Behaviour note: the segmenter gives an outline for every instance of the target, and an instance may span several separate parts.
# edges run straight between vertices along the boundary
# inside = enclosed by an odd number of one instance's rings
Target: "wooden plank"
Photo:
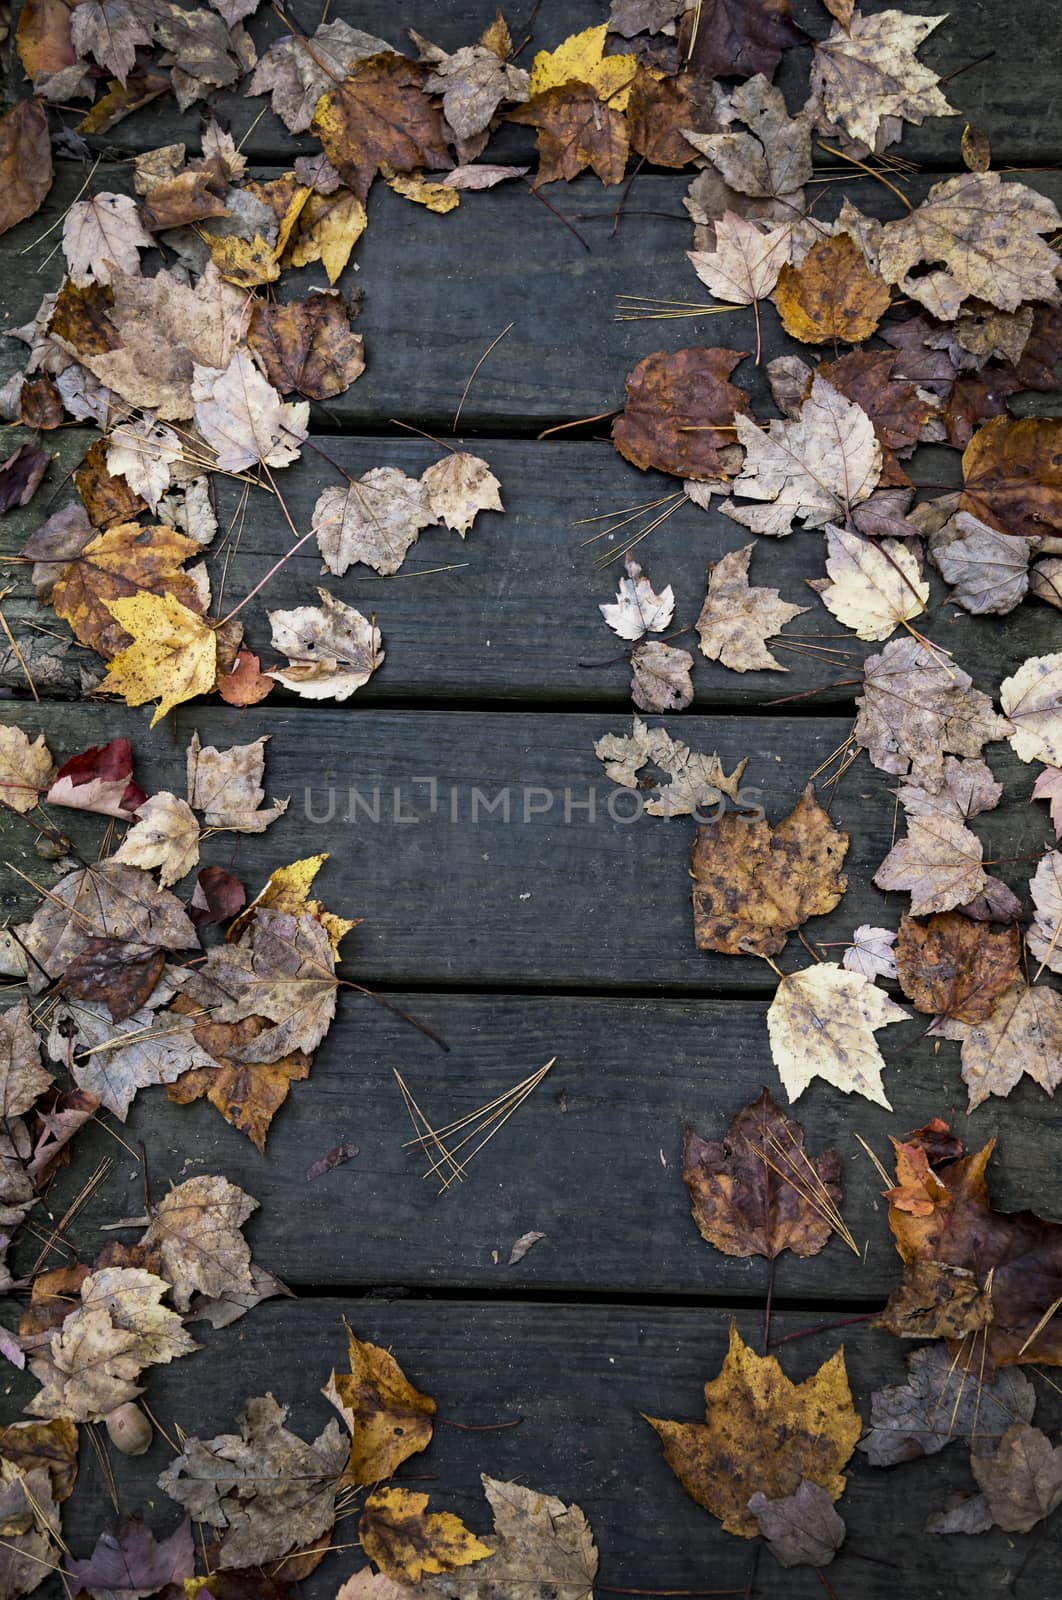
[[[906,123],[899,149],[905,158],[927,165],[960,165],[959,140],[965,118],[990,134],[995,162],[1037,163],[1062,157],[1058,120],[1051,115],[1050,66],[1057,52],[1057,19],[1048,0],[1025,0],[1017,7],[1000,0],[984,0],[980,5],[949,15],[936,5],[923,5],[923,14],[941,14],[944,20],[919,51],[919,60],[944,79],[956,78],[943,89],[960,116],[928,119],[920,128]],[[397,14],[387,0],[338,0],[329,12],[413,55],[405,29],[411,25],[448,50],[473,43],[493,19],[496,0],[412,0]],[[268,108],[268,98],[225,92],[211,97],[212,109],[228,123],[253,159],[285,159],[319,147],[309,135],[293,137]],[[121,123],[96,143],[112,149],[141,150],[188,136],[199,108],[182,115],[173,103],[155,104]],[[540,8],[531,24],[532,38],[519,56],[519,64],[529,67],[534,51],[554,48],[568,33],[599,24],[607,12],[599,0],[567,0]],[[776,78],[794,109],[807,97],[811,49],[803,46],[786,52]],[[525,130],[504,127],[491,142],[488,158],[533,157],[533,141]],[[813,39],[826,37],[832,24],[815,0],[794,0],[793,15]],[[260,52],[286,31],[265,8],[248,25]],[[518,13],[523,8],[508,8],[514,39],[521,45],[529,29]],[[885,0],[871,0],[863,12],[885,9]]]
[[[232,1430],[244,1399],[270,1390],[289,1409],[288,1426],[312,1439],[335,1415],[318,1391],[346,1355],[345,1317],[360,1336],[388,1346],[416,1385],[436,1397],[440,1418],[476,1426],[523,1418],[519,1426],[496,1432],[469,1432],[438,1422],[430,1448],[401,1467],[398,1479],[431,1497],[431,1508],[453,1510],[481,1534],[491,1527],[479,1480],[481,1472],[553,1492],[584,1507],[600,1549],[599,1595],[614,1589],[745,1592],[756,1546],[730,1536],[679,1487],[641,1413],[692,1421],[703,1420],[702,1385],[718,1371],[726,1347],[729,1311],[518,1304],[307,1300],[259,1307],[237,1326],[206,1336],[207,1350],[148,1373],[147,1403],[173,1439],[175,1425],[204,1439]],[[855,1453],[839,1509],[848,1526],[847,1542],[827,1574],[838,1596],[893,1600],[899,1583],[906,1600],[931,1600],[1001,1591],[1022,1571],[1016,1594],[1047,1595],[1057,1586],[1058,1554],[1040,1529],[1027,1536],[990,1535],[946,1540],[923,1533],[924,1521],[956,1491],[974,1488],[963,1446],[955,1444],[929,1459],[884,1472]],[[796,1382],[809,1375],[843,1343],[855,1404],[866,1420],[872,1390],[904,1378],[901,1342],[859,1326],[806,1337],[777,1349],[786,1371]],[[132,1459],[112,1454],[123,1512],[137,1511],[160,1534],[177,1525],[177,1509],[154,1485],[173,1454],[158,1437],[147,1455]],[[114,1521],[94,1452],[84,1447],[79,1485],[63,1510],[64,1535],[76,1555],[86,1555],[99,1532]],[[330,1600],[343,1580],[362,1565],[353,1515],[339,1524],[334,1551],[298,1590],[305,1600]],[[810,1567],[784,1571],[762,1550],[751,1591],[760,1600],[814,1600],[824,1592]],[[1040,1425],[1057,1428],[1060,1408],[1051,1378],[1034,1375]],[[771,1322],[775,1339],[810,1326],[807,1316],[781,1313]],[[738,1313],[739,1330],[758,1349],[763,1318]],[[27,1397],[34,1385],[16,1375],[12,1397]]]
[[[184,792],[185,750],[193,730],[218,747],[269,733],[268,793],[292,796],[289,811],[264,835],[216,841],[206,859],[236,863],[245,882],[257,886],[279,862],[319,850],[333,853],[320,887],[327,901],[343,914],[367,919],[349,941],[350,972],[366,983],[621,989],[636,986],[698,995],[732,989],[758,991],[774,983],[762,961],[699,953],[693,945],[686,860],[691,822],[647,817],[625,822],[638,795],[611,786],[592,752],[595,738],[630,728],[625,716],[390,712],[179,709],[170,725],[147,737],[147,714],[104,705],[2,708],[2,719],[45,734],[60,757],[121,734],[131,738],[143,787]],[[745,782],[774,820],[786,815],[814,770],[843,744],[851,725],[840,718],[671,718],[692,749],[718,752],[728,765],[747,755]],[[861,923],[879,923],[907,900],[889,901],[870,884],[896,833],[894,781],[861,761],[840,783],[833,815],[852,837],[846,863],[851,887],[836,911],[807,929],[815,940],[844,940]],[[1006,803],[975,821],[993,871],[1024,889],[1048,833],[1046,809],[1027,804],[1032,772],[998,744],[990,748],[992,764],[1006,786]],[[70,811],[59,822],[87,858],[94,854],[102,828]],[[30,826],[20,823],[9,857],[39,879],[45,868],[33,852]],[[35,896],[9,876],[2,883],[5,907],[24,912]],[[784,965],[805,967],[805,953],[792,939]]]
[[[160,1089],[140,1091],[125,1128],[96,1126],[79,1133],[73,1163],[48,1193],[47,1211],[58,1218],[102,1160],[112,1168],[66,1235],[82,1260],[93,1260],[108,1238],[101,1225],[142,1213],[137,1165],[114,1139],[144,1140],[153,1194],[194,1175],[222,1173],[262,1203],[248,1229],[257,1260],[303,1294],[315,1288],[363,1292],[397,1284],[510,1295],[529,1290],[755,1300],[767,1292],[768,1263],[724,1256],[702,1241],[692,1220],[682,1174],[683,1129],[688,1123],[706,1137],[721,1137],[733,1114],[765,1085],[785,1104],[768,1048],[764,1002],[410,993],[390,994],[394,1003],[446,1038],[448,1055],[390,1012],[352,993],[341,995],[337,1021],[317,1053],[310,1081],[295,1084],[272,1126],[265,1159],[206,1102],[174,1107]],[[794,1107],[812,1151],[837,1148],[843,1162],[843,1212],[863,1254],[857,1258],[838,1239],[809,1261],[787,1252],[777,1261],[774,1294],[785,1301],[879,1305],[899,1280],[900,1265],[888,1230],[879,1179],[854,1134],[889,1161],[889,1134],[902,1137],[934,1115],[947,1117],[970,1149],[998,1134],[990,1187],[997,1207],[1058,1209],[1053,1187],[1058,1113],[1030,1081],[967,1118],[957,1044],[930,1040],[920,1017],[882,1035],[893,1114],[816,1081]],[[444,1194],[423,1157],[401,1148],[413,1135],[392,1070],[397,1066],[434,1127],[442,1127],[493,1100],[554,1056],[553,1071]],[[360,1154],[329,1175],[307,1183],[307,1168],[339,1141],[356,1143]],[[513,1241],[530,1230],[546,1235],[517,1265],[507,1265]],[[15,1257],[20,1272],[30,1271],[40,1252],[40,1238],[24,1235]]]
[[[378,618],[387,659],[359,696],[359,704],[419,701],[542,701],[624,709],[631,703],[625,648],[604,624],[597,606],[613,596],[623,563],[599,567],[602,555],[618,551],[656,512],[587,547],[583,541],[609,524],[574,525],[578,518],[598,518],[676,491],[662,475],[638,473],[605,442],[471,441],[501,481],[506,513],[482,513],[465,543],[441,527],[425,531],[397,579],[380,579],[363,565],[338,578],[324,572],[314,544],[297,553],[242,613],[247,639],[266,663],[274,661],[267,612],[309,603],[318,584]],[[805,582],[824,575],[824,541],[799,534],[776,544],[757,539],[751,581],[770,582],[788,599],[811,608],[785,631],[795,646],[775,651],[789,671],[738,674],[701,656],[694,633],[676,641],[696,655],[696,709],[752,707],[815,690],[814,709],[851,709],[864,657],[881,649],[844,631]],[[1031,601],[1008,616],[975,618],[947,602],[948,587],[931,571],[932,606],[923,624],[989,692],[1026,657],[1053,650],[1057,629],[1053,610]],[[218,475],[214,481],[222,530],[209,557],[216,614],[225,614],[291,546],[290,529],[268,486],[252,491],[244,509],[232,481]],[[673,632],[693,626],[704,598],[707,563],[753,538],[713,507],[707,513],[678,498],[675,512],[636,551],[659,586],[669,581],[678,596]],[[356,476],[371,466],[394,466],[417,476],[441,451],[423,440],[317,436],[328,462],[311,447],[277,482],[296,527],[308,530],[324,481],[344,481],[330,462]],[[66,636],[67,627],[35,602],[29,566],[13,564],[5,575],[4,615],[22,642],[47,640],[40,627]],[[55,504],[46,485],[29,507],[0,521],[0,566]],[[95,653],[74,646],[63,659],[61,679],[40,684],[46,694],[80,695],[83,672],[98,679],[102,665]],[[929,496],[955,482],[956,454],[923,449],[917,470]],[[51,476],[59,480],[95,435],[73,431],[59,436],[61,461]],[[25,690],[23,670],[8,652],[2,681]],[[276,700],[296,705],[295,696],[279,689]]]
[[[377,185],[370,202],[371,221],[339,286],[365,288],[365,306],[357,325],[366,342],[367,373],[326,410],[314,408],[315,427],[378,430],[391,417],[447,433],[473,368],[496,335],[513,324],[476,376],[462,412],[462,425],[470,432],[529,432],[608,411],[622,404],[625,374],[651,350],[706,343],[753,351],[754,333],[750,310],[671,321],[614,321],[616,295],[655,295],[703,305],[708,299],[685,258],[693,233],[682,203],[686,179],[647,176],[635,185],[619,233],[611,234],[618,196],[580,179],[552,203],[584,233],[590,252],[521,185],[466,197],[459,211],[440,218]],[[20,271],[0,286],[0,314],[15,327],[34,313],[41,294],[58,286],[63,272],[50,229],[61,217],[85,180],[81,169],[64,166],[42,211],[6,236],[6,250],[20,254]],[[902,204],[889,190],[862,176],[831,184],[817,214],[833,217],[846,193],[861,208],[885,219],[902,213]],[[810,352],[784,336],[772,305],[763,307],[763,361],[785,352]],[[741,377],[758,411],[770,405],[765,371],[748,363]],[[325,280],[318,268],[285,274],[284,293],[291,296]],[[1027,173],[1029,185],[1062,200],[1062,172]],[[101,169],[94,181],[97,188],[121,190],[130,180],[128,167]],[[25,360],[25,348],[6,340],[0,355],[0,381]],[[913,201],[924,196],[933,178],[923,174],[909,185]]]

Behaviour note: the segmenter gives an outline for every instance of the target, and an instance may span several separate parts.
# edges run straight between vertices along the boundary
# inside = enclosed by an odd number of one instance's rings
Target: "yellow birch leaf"
[[[110,611],[134,641],[111,660],[102,688],[107,692],[122,696],[132,708],[154,699],[160,701],[150,723],[153,727],[171,708],[213,688],[217,673],[217,639],[211,627],[200,617],[170,596],[144,593],[108,602]]]

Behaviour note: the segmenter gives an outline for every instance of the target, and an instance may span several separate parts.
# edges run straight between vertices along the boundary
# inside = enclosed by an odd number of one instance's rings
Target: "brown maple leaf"
[[[92,522],[97,527],[105,530],[117,523],[125,525],[132,524],[139,515],[147,510],[146,502],[132,490],[123,477],[113,476],[107,468],[108,441],[97,438],[88,450],[81,465],[74,474],[74,482]]]
[[[319,136],[327,158],[358,199],[364,201],[379,169],[384,165],[397,173],[446,168],[451,164],[441,113],[423,90],[429,69],[389,50],[353,63],[343,81],[322,95],[315,108],[312,129]]]
[[[749,587],[748,570],[754,545],[750,545],[729,553],[709,568],[708,589],[704,604],[695,625],[702,653],[733,671],[767,670],[788,671],[767,648],[766,640],[807,609],[785,602],[776,588]]]
[[[919,394],[917,384],[893,376],[895,369],[903,370],[902,359],[889,352],[873,351],[853,351],[832,362],[821,365],[817,370],[841,393],[861,407],[871,419],[883,452],[883,470],[880,482],[884,485],[907,485],[910,481],[896,459],[897,455],[909,455],[919,441],[923,427],[933,413],[931,403]]]
[[[52,156],[47,117],[40,100],[28,99],[17,102],[0,119],[0,234],[6,231],[38,210],[50,190],[53,176]]]
[[[629,137],[626,119],[622,113],[599,97],[597,89],[588,83],[568,82],[534,95],[528,103],[507,114],[506,120],[536,128],[539,170],[532,184],[533,189],[560,179],[571,180],[588,167],[607,185],[620,183],[624,175],[629,151]]]
[[[271,1025],[265,1018],[253,1016],[236,1023],[218,1023],[202,1015],[201,1005],[184,995],[178,995],[168,1013],[197,1018],[191,1028],[196,1044],[213,1058],[214,1066],[195,1066],[165,1086],[168,1100],[183,1105],[205,1096],[231,1126],[248,1137],[262,1154],[273,1117],[286,1100],[291,1082],[308,1078],[313,1058],[298,1049],[267,1064],[233,1060],[230,1053],[252,1044]]]
[[[308,399],[323,400],[341,394],[364,372],[363,339],[352,332],[342,296],[336,291],[314,294],[306,300],[282,303],[257,302],[248,331],[248,344],[263,363],[267,378],[281,394],[296,391]]]
[[[804,1151],[804,1130],[797,1121],[786,1118],[765,1087],[758,1097],[734,1116],[722,1142],[707,1141],[687,1127],[682,1172],[689,1192],[695,1223],[706,1241],[729,1256],[762,1255],[773,1261],[785,1248],[804,1258],[822,1251],[834,1229],[825,1212],[840,1203],[840,1160],[834,1150],[813,1158]]]
[[[891,292],[883,279],[869,268],[862,249],[848,233],[839,233],[814,245],[798,267],[786,262],[779,275],[774,297],[785,331],[804,343],[859,342],[873,335],[890,302]]]
[[[994,713],[991,698],[973,688],[970,676],[913,638],[902,638],[888,643],[880,654],[867,658],[864,670],[864,692],[856,701],[859,710],[854,731],[855,740],[868,751],[871,761],[883,771],[904,775],[912,766],[918,773],[940,771],[945,753],[979,758],[985,743],[1007,737],[1011,724]]]
[[[980,1023],[991,1017],[1001,996],[1020,978],[1021,939],[1015,926],[994,933],[987,924],[977,923],[954,911],[932,916],[924,925],[907,916],[902,917],[895,947],[897,973],[901,988],[918,1010],[967,1023]]]
[[[999,417],[980,429],[969,442],[963,456],[962,509],[1002,533],[1032,538],[1062,531],[1062,420],[1051,418],[1024,418],[1016,422]]]
[[[63,569],[53,585],[52,602],[58,616],[68,622],[79,640],[109,660],[129,643],[129,634],[119,625],[108,603],[139,594],[169,595],[191,610],[200,614],[204,609],[200,592],[193,578],[180,570],[183,562],[201,553],[200,545],[169,527],[147,527],[133,521],[114,524],[85,546],[77,558]]]
[[[840,869],[849,844],[848,835],[837,829],[816,800],[813,785],[809,784],[792,812],[776,826],[727,811],[719,821],[699,826],[690,854],[695,937],[698,948],[729,954],[773,955],[784,947],[788,933],[802,925],[810,916],[826,914],[836,906],[847,888],[847,879]]]
[[[692,347],[674,352],[658,351],[642,359],[627,376],[625,407],[612,424],[613,443],[621,455],[643,470],[653,468],[696,481],[728,476],[728,451],[732,457],[734,414],[751,415],[748,392],[728,381],[734,369],[749,352],[718,348]]]

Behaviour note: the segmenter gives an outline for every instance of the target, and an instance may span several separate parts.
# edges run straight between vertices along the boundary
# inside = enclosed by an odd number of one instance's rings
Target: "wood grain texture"
[[[699,953],[693,945],[686,853],[693,831],[691,819],[627,818],[638,795],[610,784],[592,751],[595,738],[630,727],[625,716],[299,710],[218,710],[183,707],[147,738],[148,713],[98,705],[0,708],[0,718],[46,736],[59,759],[121,734],[130,738],[142,787],[184,793],[185,751],[193,730],[218,747],[270,734],[266,776],[269,795],[291,795],[289,811],[263,835],[214,839],[204,859],[237,864],[241,878],[256,889],[278,862],[315,852],[332,852],[319,887],[333,910],[366,918],[345,947],[351,975],[369,983],[585,989],[661,988],[688,994],[774,989],[770,970],[759,960]],[[728,767],[747,755],[745,782],[774,821],[788,813],[813,771],[845,741],[851,724],[841,719],[684,716],[670,722],[694,750],[718,750]],[[852,837],[845,865],[851,886],[835,911],[805,928],[814,941],[846,940],[859,923],[896,922],[906,899],[885,897],[870,881],[903,824],[896,820],[895,781],[860,760],[839,784],[832,816]],[[1049,830],[1045,808],[1027,804],[1032,772],[1001,745],[988,747],[1007,799],[973,823],[993,871],[1024,890]],[[67,811],[56,819],[88,860],[104,831],[98,819]],[[11,821],[9,859],[44,883],[29,824]],[[36,903],[32,890],[5,872],[0,901],[12,916]],[[802,946],[792,937],[781,963],[788,971],[808,965]]]
[[[400,1481],[431,1496],[432,1508],[455,1511],[478,1533],[490,1531],[478,1475],[511,1478],[579,1503],[591,1521],[601,1556],[597,1594],[634,1589],[744,1592],[757,1553],[755,1543],[731,1537],[685,1494],[665,1463],[658,1441],[639,1413],[703,1422],[703,1384],[717,1372],[726,1348],[730,1312],[636,1307],[402,1301],[393,1304],[339,1298],[260,1306],[236,1326],[204,1337],[209,1349],[149,1373],[148,1403],[172,1439],[176,1425],[205,1439],[230,1430],[245,1398],[269,1390],[290,1409],[288,1426],[310,1439],[335,1415],[317,1391],[345,1358],[344,1317],[359,1336],[390,1348],[415,1385],[436,1397],[440,1417],[473,1426],[522,1419],[520,1426],[498,1432],[465,1432],[438,1421],[430,1447],[400,1468]],[[888,1470],[871,1468],[857,1451],[839,1509],[848,1526],[846,1546],[827,1572],[834,1590],[848,1600],[933,1600],[1009,1591],[1022,1600],[1054,1593],[1060,1564],[1049,1534],[940,1539],[923,1533],[924,1522],[956,1491],[974,1488],[963,1446],[955,1444],[931,1459]],[[842,1344],[856,1408],[866,1420],[873,1388],[903,1381],[902,1344],[858,1325],[774,1347],[793,1380],[807,1377]],[[177,1508],[153,1486],[173,1454],[158,1437],[148,1455],[131,1460],[112,1454],[123,1512],[137,1512],[160,1534],[177,1526]],[[64,1533],[75,1555],[83,1555],[113,1517],[93,1451],[82,1448],[82,1479],[64,1510]],[[343,1580],[363,1565],[354,1515],[340,1522],[333,1540],[339,1548],[297,1590],[304,1600],[330,1600]],[[784,1571],[761,1549],[751,1593],[758,1600],[816,1600],[824,1591],[809,1567]],[[1058,1395],[1035,1375],[1040,1425],[1058,1428]],[[817,1318],[783,1312],[771,1320],[774,1339],[814,1326]],[[763,1316],[739,1312],[738,1325],[747,1342],[760,1349]],[[26,1398],[32,1387],[16,1374],[11,1401]],[[343,1218],[354,1242],[358,1219]]]

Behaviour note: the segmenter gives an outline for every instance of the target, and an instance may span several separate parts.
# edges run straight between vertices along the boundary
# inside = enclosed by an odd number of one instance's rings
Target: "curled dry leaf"
[[[1062,419],[1031,417],[1015,421],[1001,417],[989,422],[973,435],[963,454],[964,482],[960,508],[1005,534],[1029,538],[1062,533]]]
[[[954,911],[932,916],[924,926],[908,916],[902,917],[896,943],[896,969],[901,988],[917,1010],[967,1024],[983,1023],[991,1018],[1001,997],[1020,979],[1021,939],[1015,926],[994,933],[987,924],[973,922]]]
[[[265,793],[262,783],[264,776],[267,734],[247,745],[238,745],[222,751],[212,746],[202,747],[198,732],[193,732],[187,754],[187,789],[189,805],[202,813],[205,827],[260,834],[287,809],[288,801],[276,801],[269,808],[261,808]]]
[[[901,623],[923,613],[930,596],[929,584],[923,581],[920,560],[908,544],[888,539],[870,540],[853,531],[829,523],[826,532],[828,554],[826,564],[830,582],[817,590],[829,611],[863,640],[880,641],[889,637]]]
[[[888,286],[878,274],[868,267],[863,250],[849,234],[842,232],[813,245],[799,266],[783,265],[778,277],[775,301],[785,331],[803,343],[859,342],[873,335],[892,298]]]
[[[685,1424],[646,1417],[663,1441],[665,1457],[687,1493],[722,1522],[725,1531],[751,1539],[760,1531],[747,1502],[759,1491],[776,1500],[795,1493],[804,1478],[819,1484],[836,1501],[846,1487],[843,1469],[854,1449],[862,1427],[851,1399],[842,1347],[804,1383],[792,1384],[773,1356],[759,1357],[744,1343],[732,1322],[728,1352],[719,1375],[705,1385],[707,1424]]]
[[[858,1093],[890,1110],[880,1077],[885,1064],[873,1035],[878,1029],[907,1019],[909,1015],[863,975],[828,962],[781,978],[767,1016],[771,1053],[792,1104],[817,1076],[847,1093]]]
[[[956,1439],[983,1448],[999,1440],[1014,1420],[1031,1421],[1036,1399],[1034,1387],[1018,1370],[1010,1370],[987,1382],[959,1369],[944,1349],[936,1345],[916,1349],[907,1355],[908,1383],[880,1389],[872,1395],[870,1428],[858,1445],[873,1466],[888,1466],[936,1454]]]
[[[6,807],[24,815],[37,805],[41,795],[48,790],[54,770],[52,756],[45,743],[43,734],[38,735],[32,742],[22,730],[13,724],[0,726],[0,801]]]
[[[595,743],[595,752],[611,781],[631,789],[648,788],[648,782],[639,777],[640,769],[651,763],[669,776],[670,784],[659,786],[657,794],[645,803],[646,814],[657,816],[681,816],[717,806],[725,795],[737,801],[747,758],[740,761],[731,773],[727,774],[717,754],[705,755],[674,739],[661,727],[650,728],[635,716],[631,735],[606,735]]]
[[[920,125],[927,116],[947,116],[956,114],[939,88],[939,77],[916,59],[915,52],[944,17],[909,15],[893,9],[868,16],[854,10],[846,24],[838,22],[827,39],[816,45],[812,69],[812,94],[821,104],[827,124],[840,124],[852,138],[878,152],[900,135],[888,127],[900,118]]]
[[[692,701],[694,692],[691,676],[694,660],[690,653],[656,640],[642,640],[631,652],[631,693],[635,705],[647,712],[658,714],[685,709]]]
[[[825,1247],[833,1231],[818,1195],[822,1190],[836,1206],[840,1201],[840,1161],[835,1150],[809,1157],[804,1148],[804,1129],[784,1115],[765,1087],[759,1097],[735,1115],[722,1142],[707,1141],[687,1127],[682,1171],[690,1196],[693,1217],[704,1240],[729,1256],[761,1255],[773,1261],[785,1248],[802,1257],[815,1256]]]
[[[159,868],[162,887],[167,888],[191,871],[199,860],[199,825],[191,809],[183,800],[163,790],[150,798],[137,810],[137,820],[111,859],[124,864],[148,869]]]
[[[675,601],[673,588],[669,585],[659,593],[655,592],[639,564],[628,554],[625,560],[626,576],[620,579],[615,604],[607,603],[599,605],[599,609],[609,627],[622,639],[635,642],[647,632],[665,632],[672,620]]]
[[[465,452],[452,452],[424,471],[421,480],[434,520],[441,522],[464,538],[480,511],[504,511],[500,494],[501,485],[483,459]]]
[[[895,980],[898,976],[894,948],[897,936],[894,931],[873,927],[869,925],[861,925],[854,930],[851,946],[845,951],[841,962],[845,969],[861,974],[871,981],[878,977]]]
[[[1010,745],[1023,761],[1038,760],[1055,767],[1062,767],[1062,653],[1028,658],[1015,674],[1003,680],[1000,686],[1000,702],[1011,724]]]
[[[292,610],[269,613],[273,647],[290,657],[286,669],[272,669],[270,677],[304,698],[344,700],[365,684],[384,659],[380,630],[357,611],[319,587],[320,607],[303,606]]]
[[[748,1507],[757,1520],[758,1528],[775,1557],[784,1568],[807,1564],[819,1569],[831,1562],[844,1540],[845,1524],[833,1506],[830,1494],[820,1485],[808,1479],[802,1479],[795,1494],[772,1500],[760,1491],[750,1497]]]
[[[364,1554],[376,1564],[384,1575],[402,1584],[415,1584],[427,1575],[453,1571],[492,1556],[491,1547],[480,1540],[467,1529],[458,1517],[450,1513],[427,1513],[429,1496],[398,1488],[376,1489],[366,1500],[359,1525],[359,1537]]]
[[[848,835],[836,828],[816,800],[813,785],[808,785],[791,813],[775,826],[728,811],[718,821],[699,826],[690,854],[694,924],[697,948],[729,954],[773,955],[784,947],[788,933],[816,915],[824,915],[836,906],[847,889],[847,879],[840,869],[849,844]]]
[[[323,1393],[338,1410],[352,1436],[343,1482],[358,1486],[367,1486],[391,1477],[404,1460],[426,1448],[431,1441],[436,1404],[432,1398],[415,1389],[391,1354],[376,1345],[357,1339],[348,1326],[349,1373],[333,1373]]]
[[[341,576],[352,563],[363,562],[384,576],[398,571],[421,530],[438,519],[425,482],[409,477],[395,467],[369,469],[358,481],[326,488],[317,499],[313,514],[313,523],[322,556],[331,571]]]
[[[625,408],[611,426],[613,442],[620,455],[642,469],[654,468],[690,479],[717,479],[728,474],[728,452],[734,444],[734,418],[749,416],[748,392],[728,382],[734,369],[748,352],[717,348],[692,347],[671,353],[661,350],[642,359],[627,376]],[[746,425],[759,437],[759,431],[749,419]]]

